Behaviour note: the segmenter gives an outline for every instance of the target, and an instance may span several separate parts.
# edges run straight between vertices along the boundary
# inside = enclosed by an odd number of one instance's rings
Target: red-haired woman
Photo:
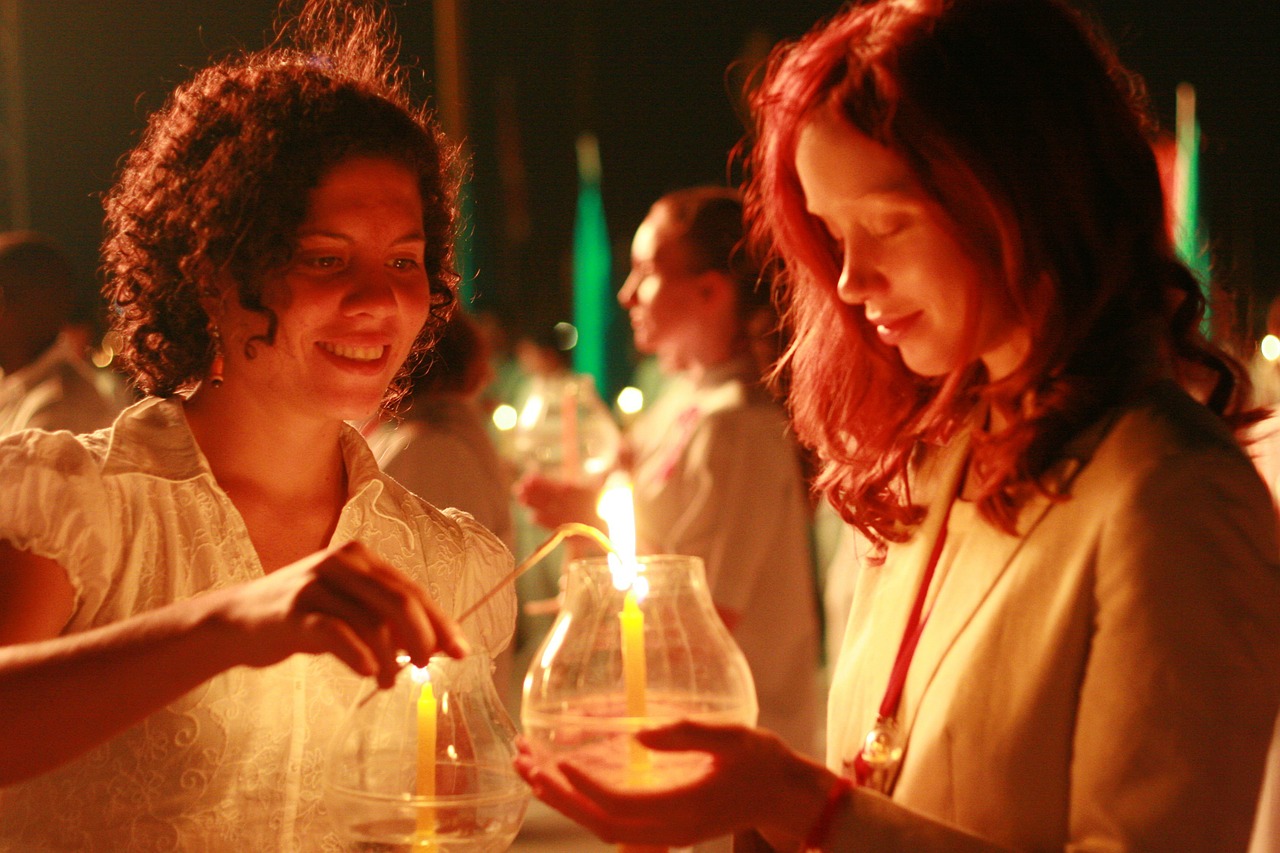
[[[850,8],[775,55],[754,101],[757,123],[748,190],[757,232],[786,264],[793,422],[825,464],[818,483],[844,517],[881,546],[878,560],[862,568],[829,702],[827,769],[807,763],[762,732],[682,724],[640,736],[653,749],[704,749],[714,756],[712,772],[670,791],[635,793],[606,789],[570,762],[548,767],[529,754],[520,763],[539,795],[611,840],[678,844],[727,831],[758,830],[777,847],[851,851],[1245,850],[1280,692],[1280,572],[1270,498],[1231,431],[1247,421],[1238,365],[1199,336],[1202,297],[1166,239],[1161,190],[1134,82],[1076,14],[1054,0],[885,0]],[[1179,386],[1205,389],[1200,403]]]

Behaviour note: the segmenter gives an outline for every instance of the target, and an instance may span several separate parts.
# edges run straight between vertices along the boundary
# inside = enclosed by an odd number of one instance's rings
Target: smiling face
[[[842,260],[837,292],[843,302],[860,307],[882,344],[897,349],[908,369],[920,376],[941,376],[962,365],[968,351],[984,362],[992,379],[1005,377],[1023,360],[1029,337],[1004,293],[991,284],[981,265],[958,239],[958,229],[948,212],[921,188],[902,157],[852,127],[832,109],[822,109],[800,133],[796,153],[796,168],[809,211],[826,227]],[[972,345],[966,340],[966,301],[974,301],[979,310]]]
[[[273,344],[253,339],[266,333],[266,317],[242,308],[230,294],[218,321],[223,341],[225,390],[246,393],[312,415],[341,419],[362,418],[376,409],[428,317],[430,288],[424,267],[423,208],[415,174],[393,160],[353,156],[329,169],[309,196],[306,214],[296,234],[293,256],[283,269],[267,275],[262,300],[279,320]]]

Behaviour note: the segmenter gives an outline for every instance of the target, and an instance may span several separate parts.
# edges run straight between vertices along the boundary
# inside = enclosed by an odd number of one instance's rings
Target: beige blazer
[[[1252,464],[1215,417],[1171,385],[1162,385],[1140,402],[1086,431],[1055,472],[1054,487],[1066,500],[1034,499],[1021,514],[1019,536],[1008,535],[977,519],[958,532],[905,686],[899,719],[909,740],[889,800],[869,791],[856,791],[852,809],[838,821],[834,849],[854,851],[996,850],[1227,853],[1245,850],[1280,692],[1280,571],[1271,501]],[[838,770],[853,757],[874,719],[920,578],[963,467],[964,447],[953,446],[924,461],[914,486],[930,512],[912,540],[891,548],[884,566],[862,568],[830,697],[828,764]]]

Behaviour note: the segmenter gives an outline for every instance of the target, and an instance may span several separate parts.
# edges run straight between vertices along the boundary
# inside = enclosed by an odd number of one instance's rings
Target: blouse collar
[[[206,475],[212,478],[212,471],[186,421],[182,398],[149,397],[125,409],[118,417],[113,428],[104,466],[104,474],[143,470],[153,476],[172,481],[190,480]],[[340,437],[340,445],[348,480],[348,502],[368,491],[371,502],[380,495],[383,487],[378,466],[365,440],[354,427],[344,424]]]

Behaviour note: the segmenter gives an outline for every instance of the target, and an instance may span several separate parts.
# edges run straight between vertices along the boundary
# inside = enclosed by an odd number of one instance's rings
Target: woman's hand
[[[469,651],[461,629],[416,583],[362,544],[354,541],[316,553],[253,582],[213,593],[216,618],[232,629],[231,641],[242,645],[242,663],[253,666],[269,666],[295,653],[319,654],[332,653],[360,675],[376,676],[381,687],[391,686],[400,667],[395,658],[403,650],[415,664],[422,665],[440,648],[458,657]]]
[[[534,522],[550,530],[569,522],[589,524],[603,530],[605,526],[596,509],[600,493],[597,488],[575,484],[534,474],[527,474],[514,485],[514,495],[520,503],[530,509]]]
[[[458,657],[468,652],[460,627],[435,604],[420,586],[356,541],[322,551],[251,582],[189,598],[96,629],[49,638],[39,637],[41,625],[32,620],[26,641],[0,647],[0,786],[42,773],[106,740],[220,672],[237,665],[268,666],[296,653],[333,653],[359,674],[376,676],[383,688],[392,685],[399,667],[395,657],[402,650],[421,666],[438,648]],[[0,546],[0,572],[64,572],[46,559]],[[31,599],[40,590],[28,583],[21,588]],[[57,617],[56,607],[44,621]]]
[[[796,848],[821,809],[834,776],[824,768],[792,752],[771,732],[734,725],[714,725],[685,721],[639,733],[636,738],[646,747],[661,751],[697,751],[710,755],[709,770],[676,786],[658,789],[629,789],[608,784],[579,757],[554,760],[537,754],[522,740],[515,767],[542,800],[609,843],[620,843],[683,846],[749,829],[759,829],[779,849]]]

